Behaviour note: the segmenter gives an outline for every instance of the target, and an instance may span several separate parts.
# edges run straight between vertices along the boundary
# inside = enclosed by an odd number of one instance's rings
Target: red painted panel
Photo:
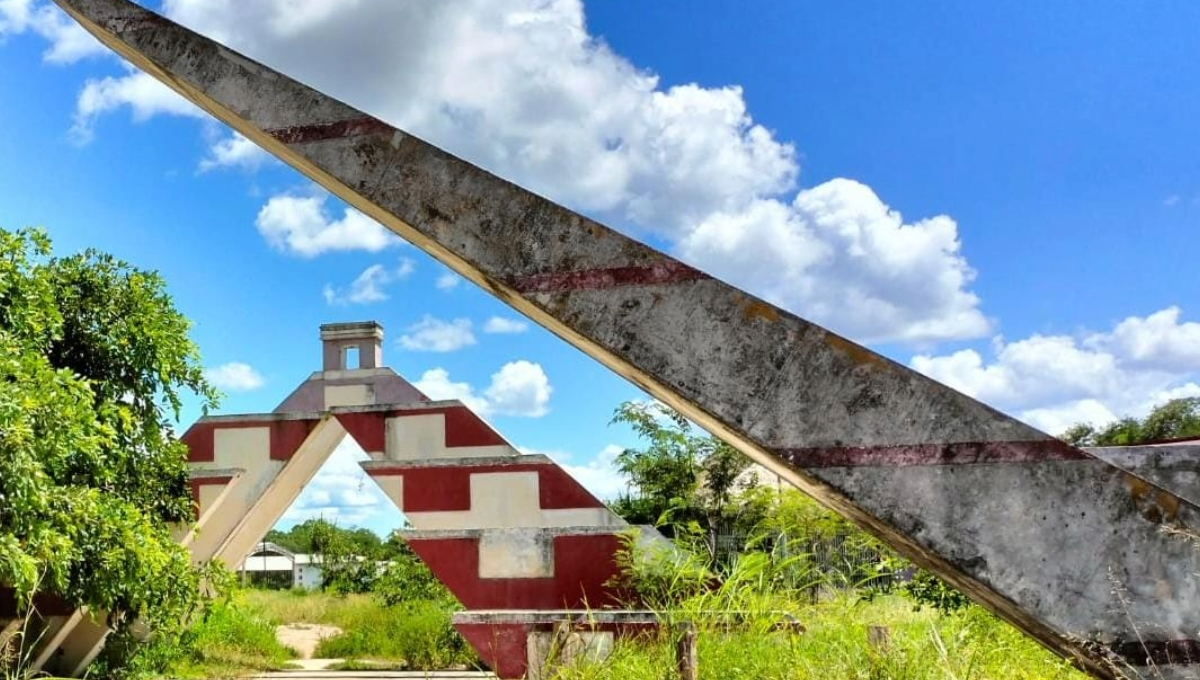
[[[439,539],[413,539],[408,543],[434,573],[468,609],[551,609],[596,608],[616,604],[615,597],[605,585],[618,572],[615,555],[620,543],[615,535],[579,535],[554,537],[554,578],[479,579],[479,559],[477,539],[469,538]]]
[[[470,510],[470,475],[485,473],[510,473],[534,471],[539,474],[539,506],[544,509],[600,508],[605,506],[562,469],[553,463],[529,463],[515,462],[510,464],[413,467],[414,466],[376,467],[369,472],[373,476],[405,476],[404,510],[418,512]]]
[[[364,451],[372,453],[380,453],[385,451],[385,422],[386,414],[382,412],[363,412],[361,413],[337,413],[336,417],[342,425]]]
[[[470,510],[471,502],[469,475],[466,468],[433,466],[422,468],[408,468],[403,471],[404,482],[403,489],[403,512],[465,511]]]
[[[601,508],[606,506],[558,465],[541,465],[539,471],[539,482],[540,508],[547,509]]]
[[[280,420],[268,418],[261,420],[244,420],[229,422],[200,422],[192,425],[180,440],[189,447],[188,462],[215,462],[215,431],[221,429],[269,428],[269,457],[273,460],[289,460],[318,422],[317,420]]]
[[[282,420],[271,423],[270,433],[270,459],[280,461],[290,460],[307,438],[319,421],[315,420]]]
[[[483,661],[503,680],[523,678],[527,670],[528,650],[528,635],[535,631],[553,631],[554,623],[534,624],[512,623],[481,623],[455,624],[455,628],[475,649]],[[579,626],[574,629],[592,632],[612,632],[616,638],[630,638],[639,637],[650,639],[660,631],[658,623],[602,623]]]
[[[494,446],[505,445],[507,442],[485,422],[469,409],[464,406],[460,406],[434,410],[445,413],[446,431],[446,448],[477,446]]]
[[[456,624],[455,628],[478,653],[481,659],[503,680],[523,678],[527,669],[527,637],[531,627],[523,624]]]
[[[196,423],[191,426],[180,439],[188,448],[188,462],[214,462],[214,440],[213,433],[214,423]]]

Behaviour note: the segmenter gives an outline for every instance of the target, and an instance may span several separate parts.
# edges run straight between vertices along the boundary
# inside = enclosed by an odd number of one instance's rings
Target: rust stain
[[[833,333],[826,333],[824,340],[828,346],[845,354],[856,364],[867,366],[885,367],[885,362],[883,358],[871,351]]]
[[[1181,500],[1176,496],[1164,490],[1160,489],[1141,479],[1127,473],[1123,475],[1125,484],[1129,490],[1130,496],[1135,506],[1143,517],[1155,523],[1168,522],[1174,522],[1178,517],[1181,504]]]
[[[743,320],[749,322],[755,319],[761,319],[769,323],[773,323],[779,320],[779,311],[773,306],[760,301],[753,301],[743,309]]]

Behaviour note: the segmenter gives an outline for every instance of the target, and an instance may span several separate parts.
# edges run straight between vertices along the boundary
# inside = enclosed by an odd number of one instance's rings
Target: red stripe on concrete
[[[288,145],[359,136],[395,133],[395,128],[373,117],[365,117],[350,120],[274,129],[266,133],[283,143]]]
[[[539,508],[547,509],[601,508],[605,506],[566,472],[552,463],[516,463],[474,466],[466,465],[417,467],[411,466],[373,467],[367,472],[373,477],[404,476],[404,511],[423,512],[436,512],[470,510],[470,475],[485,473],[512,473],[534,471],[539,474]]]
[[[362,413],[337,413],[336,417],[343,427],[363,450],[370,453],[381,453],[385,451],[386,434],[385,423],[386,414],[382,412],[366,412]]]
[[[551,464],[538,466],[540,507],[547,510],[552,509],[602,508],[605,505],[559,466]]]
[[[269,429],[269,459],[274,460],[289,460],[305,440],[317,423],[317,420],[287,420],[266,419],[258,421],[244,420],[229,422],[202,422],[192,425],[180,439],[188,448],[188,463],[215,462],[214,435],[216,430],[227,429],[265,428]]]
[[[384,452],[386,444],[386,419],[438,415],[443,415],[445,424],[445,443],[447,448],[506,445],[507,441],[466,406],[448,406],[426,409],[382,412],[338,413],[337,418],[363,449],[369,452]]]
[[[454,624],[455,629],[473,646],[485,664],[489,666],[498,677],[504,680],[523,678],[528,670],[528,635],[533,632],[553,632],[555,624],[547,622],[535,624],[523,623],[476,623]],[[660,629],[657,623],[601,623],[585,622],[580,625],[573,626],[573,630],[596,633],[611,632],[617,638],[631,638],[644,636],[648,639]]]
[[[606,585],[619,572],[615,561],[620,539],[614,534],[593,534],[576,536],[558,536],[553,539],[554,561],[554,578],[531,578],[481,579],[479,575],[479,559],[478,538],[429,539],[410,539],[409,544],[435,575],[467,609],[566,609],[609,606],[617,604],[615,596]]]
[[[511,286],[522,293],[534,293],[557,292],[590,289],[606,289],[630,286],[668,284],[712,278],[703,272],[677,261],[664,260],[648,266],[633,266],[543,274],[520,277],[510,282]]]
[[[314,420],[282,420],[271,423],[270,436],[270,460],[286,461],[292,458],[310,434],[318,421]]]
[[[477,652],[484,663],[491,668],[496,675],[503,680],[523,678],[526,674],[528,661],[527,650],[527,637],[532,627],[524,624],[455,624],[455,628]]]
[[[777,449],[775,453],[792,465],[804,468],[839,467],[895,467],[941,465],[962,465],[1083,460],[1091,459],[1089,455],[1072,446],[1057,440],[1040,440],[1020,442],[994,442],[908,445],[872,447],[830,447],[787,449]]]
[[[181,438],[181,442],[188,446],[188,463],[214,462],[214,439],[213,434],[214,426],[210,423],[195,423],[187,430]]]

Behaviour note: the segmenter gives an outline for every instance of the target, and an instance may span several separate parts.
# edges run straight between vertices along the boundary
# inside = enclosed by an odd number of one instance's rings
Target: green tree
[[[1084,423],[1077,424],[1066,431],[1061,437],[1064,441],[1079,446],[1126,446],[1158,441],[1200,436],[1200,397],[1190,397],[1171,400],[1155,408],[1143,419],[1126,417],[1100,428]]]
[[[713,561],[725,557],[718,538],[744,519],[745,512],[750,506],[731,502],[737,490],[739,476],[748,468],[749,462],[741,453],[721,440],[706,433],[698,433],[689,421],[677,412],[657,402],[649,403],[632,401],[623,403],[616,410],[611,422],[627,424],[646,442],[645,448],[627,448],[615,457],[615,465],[630,481],[633,493],[623,495],[614,502],[612,510],[632,523],[658,525],[671,535],[678,534],[677,527],[693,525],[705,536],[703,543]]]
[[[173,524],[193,521],[184,447],[172,430],[186,394],[197,394],[204,410],[215,403],[216,392],[205,382],[196,347],[188,337],[189,322],[174,307],[161,277],[92,250],[66,258],[52,258],[50,239],[40,231],[0,232],[0,583],[15,589],[20,601],[28,603],[36,592],[56,595],[71,604],[109,612],[109,623],[120,630],[138,618],[159,626],[180,622],[198,601],[200,574],[172,534]]]

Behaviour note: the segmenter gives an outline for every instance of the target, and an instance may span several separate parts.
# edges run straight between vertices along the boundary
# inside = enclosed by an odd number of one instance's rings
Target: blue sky
[[[921,12],[897,3],[657,1],[463,0],[428,2],[170,0],[152,7],[543,194],[588,213],[1054,433],[1079,420],[1098,422],[1144,411],[1170,397],[1200,395],[1200,289],[1193,274],[1200,216],[1200,45],[1194,38],[1200,7],[1194,3],[921,3]],[[627,431],[606,425],[615,405],[642,393],[509,310],[344,206],[101,51],[42,0],[0,0],[0,227],[45,226],[63,253],[94,246],[162,272],[195,330],[206,364],[226,386],[225,412],[268,411],[317,366],[319,323],[374,318],[387,327],[386,363],[438,396],[466,398],[521,448],[552,453],[605,496],[619,487],[607,464],[614,449],[635,443]],[[369,488],[360,489],[345,452],[289,517],[323,513],[380,527],[392,521]]]

